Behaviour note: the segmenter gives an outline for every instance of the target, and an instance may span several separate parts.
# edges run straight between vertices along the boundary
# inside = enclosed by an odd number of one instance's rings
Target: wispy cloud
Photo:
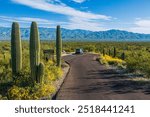
[[[139,20],[135,21],[135,24],[140,27],[145,27],[150,28],[150,19],[137,19]]]
[[[82,3],[86,1],[87,0],[71,0],[78,3]]]
[[[35,9],[39,9],[45,11],[51,12],[59,14],[66,16],[67,20],[65,25],[64,26],[68,28],[87,29],[86,30],[96,30],[102,29],[102,28],[100,24],[101,20],[109,20],[112,18],[109,16],[87,12],[78,10],[67,5],[60,0],[10,0],[13,1],[15,3],[24,5]],[[73,0],[80,3],[84,1],[85,0]]]
[[[143,33],[150,34],[150,19],[143,19],[139,18],[135,20],[134,25],[133,27],[129,28],[129,31],[140,33]]]
[[[32,21],[36,21],[38,24],[40,26],[49,28],[50,27],[52,28],[53,26],[53,28],[57,26],[55,25],[59,25],[58,24],[62,26],[63,28],[72,29],[84,29],[93,31],[104,30],[102,27],[103,26],[99,24],[99,22],[94,21],[93,23],[93,20],[86,19],[82,19],[77,17],[70,17],[68,22],[64,22],[52,21],[46,19],[40,18],[23,17],[17,17],[19,18],[14,17],[2,16],[0,16],[0,21],[4,21],[2,22],[0,22],[0,26],[5,26],[10,27],[12,22],[18,22],[22,24],[21,26],[25,27],[29,27]]]
[[[23,17],[17,17],[19,18],[14,17],[2,16],[0,16],[0,20],[11,22],[16,22],[14,21],[18,22],[27,23],[31,23],[31,21],[36,21],[41,24],[41,23],[44,24],[51,24],[52,22],[48,20],[39,18]]]
[[[70,17],[69,21],[66,26],[65,24],[64,26],[65,28],[74,29],[81,29],[95,31],[106,30],[105,27],[104,29],[102,23],[98,22],[100,21],[89,19],[87,19],[75,17]]]
[[[66,25],[65,24],[67,23],[63,22],[52,21],[45,19],[41,18],[37,18],[25,17],[17,17],[19,18],[14,17],[2,16],[0,16],[0,21],[2,21],[0,24],[2,26],[7,26],[8,27],[9,26],[9,28],[11,23],[13,22],[17,22],[21,23],[23,27],[26,26],[24,27],[29,27],[32,21],[36,21],[37,22],[39,26],[46,27],[54,27],[58,24]],[[9,24],[10,25],[8,25],[5,24]]]
[[[68,16],[79,17],[91,19],[98,19],[109,20],[110,18],[109,16],[97,14],[86,12],[80,11],[68,6],[60,1],[58,0],[12,0],[13,2],[24,5],[34,8],[42,10],[56,13],[66,15]]]

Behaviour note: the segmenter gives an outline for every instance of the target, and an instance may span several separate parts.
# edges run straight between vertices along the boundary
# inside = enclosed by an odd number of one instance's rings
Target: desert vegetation
[[[19,25],[17,22],[12,23],[11,41],[4,41],[0,43],[0,59],[0,99],[22,99],[26,100],[29,99],[37,99],[48,98],[52,95],[51,94],[55,92],[55,87],[53,86],[53,82],[62,76],[61,62],[61,48],[62,48],[61,44],[61,39],[60,26],[58,26],[59,28],[59,33],[57,30],[56,36],[57,36],[59,40],[59,45],[57,40],[56,42],[56,48],[60,48],[56,50],[56,58],[60,60],[58,61],[52,58],[47,58],[46,60],[42,52],[46,49],[51,49],[55,50],[55,46],[48,45],[44,45],[46,44],[40,42],[38,27],[36,22],[32,22],[30,32],[30,40],[29,42],[21,40],[21,37]],[[59,67],[57,66],[59,63]]]
[[[126,69],[127,72],[132,73],[141,74],[146,77],[149,78],[150,76],[150,42],[65,42],[63,45],[64,48],[63,48],[66,52],[70,52],[74,51],[75,48],[84,48],[82,49],[86,52],[92,52],[100,54],[100,58],[99,61],[103,64],[110,65],[114,65],[119,67],[120,68]]]
[[[40,40],[38,31],[38,27],[36,22],[32,22],[30,32],[30,37],[29,41],[21,39],[19,24],[14,22],[12,25],[11,41],[1,41],[0,44],[0,99],[41,99],[45,97],[50,97],[51,94],[55,92],[55,86],[54,88],[53,83],[62,76],[62,66],[63,62],[61,59],[62,50],[67,53],[74,52],[76,48],[83,48],[85,53],[89,52],[90,53],[96,53],[100,55],[99,59],[100,63],[107,65],[112,65],[117,66],[122,69],[126,69],[127,72],[141,74],[147,78],[150,78],[150,43],[148,42],[89,42],[82,42],[64,41],[62,44],[61,35],[61,31],[60,26],[57,26],[56,31],[56,41]],[[56,57],[47,58],[43,52],[44,51],[49,49],[53,50]]]

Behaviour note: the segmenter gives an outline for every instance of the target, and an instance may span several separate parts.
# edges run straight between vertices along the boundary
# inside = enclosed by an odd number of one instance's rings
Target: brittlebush
[[[34,100],[32,99],[36,100],[44,98],[50,98],[50,95],[55,92],[55,88],[52,86],[47,84],[39,85],[38,84],[34,87],[21,87],[15,86],[11,87],[8,91],[8,98],[14,100]]]
[[[110,56],[106,55],[102,56],[104,55],[100,55],[100,56],[99,60],[101,64],[110,65],[121,66],[125,66],[126,62],[123,60],[118,58],[114,58]]]
[[[53,94],[55,92],[55,88],[52,84],[54,81],[60,78],[61,78],[61,77],[63,73],[61,68],[56,67],[54,62],[52,61],[48,61],[46,65],[45,66],[45,74],[44,79],[42,84],[35,84],[34,88],[32,85],[27,85],[31,83],[30,79],[31,81],[30,75],[28,76],[27,74],[23,73],[19,76],[20,77],[15,79],[18,79],[14,82],[17,83],[9,89],[8,92],[8,99],[19,100],[28,100],[35,99],[33,100],[37,99],[50,98],[51,94]]]

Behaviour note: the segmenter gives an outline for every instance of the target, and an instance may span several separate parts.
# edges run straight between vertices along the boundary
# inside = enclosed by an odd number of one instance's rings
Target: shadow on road
[[[80,100],[113,100],[111,99],[119,100],[123,99],[128,100],[137,100],[137,99],[141,100],[146,99],[150,99],[150,82],[144,81],[145,80],[141,81],[134,80],[126,74],[116,72],[116,70],[112,68],[107,68],[104,66],[99,64],[99,63],[95,58],[99,55],[90,54],[86,54],[88,55],[83,55],[75,56],[77,55],[68,56],[64,57],[64,60],[68,62],[71,66],[70,71],[67,77],[66,76],[66,80],[62,86],[56,97],[56,99],[60,100],[62,99],[73,100],[71,99]]]
[[[146,81],[134,81],[130,78],[126,78],[128,77],[123,74],[121,74],[117,73],[114,69],[109,69],[105,70],[93,71],[89,72],[88,77],[84,78],[87,79],[102,79],[105,81],[103,82],[91,83],[88,90],[85,91],[85,93],[88,92],[95,92],[93,91],[100,92],[98,91],[104,92],[109,90],[106,89],[110,88],[113,92],[118,94],[133,93],[138,91],[138,90],[143,92],[144,94],[149,95],[150,93],[150,82]],[[97,76],[101,76],[102,77],[97,77]]]

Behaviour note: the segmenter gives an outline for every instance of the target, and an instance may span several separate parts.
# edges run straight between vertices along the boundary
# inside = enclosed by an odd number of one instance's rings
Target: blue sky
[[[64,28],[71,29],[82,29],[94,31],[99,31],[113,29],[127,30],[128,31],[143,33],[150,33],[150,0],[0,0],[0,26],[5,27],[10,27],[12,22],[16,21],[20,23],[20,27],[29,27],[32,20],[33,21],[37,21],[39,26],[42,27],[54,28],[55,26],[59,24],[60,25]]]

